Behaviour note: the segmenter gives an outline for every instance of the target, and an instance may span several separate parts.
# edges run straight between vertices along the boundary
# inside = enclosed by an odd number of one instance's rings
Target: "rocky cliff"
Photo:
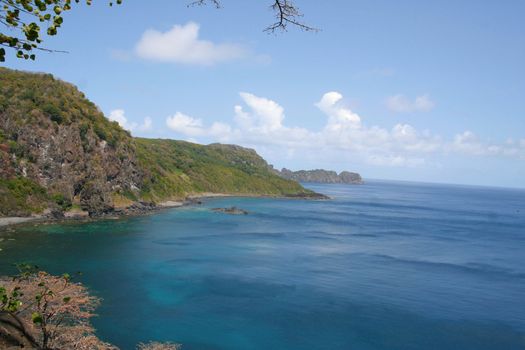
[[[338,174],[334,171],[330,171],[321,169],[311,170],[306,170],[292,171],[288,169],[284,168],[280,171],[274,170],[277,174],[283,178],[299,182],[323,183],[358,184],[364,183],[359,173],[344,171]]]
[[[287,195],[311,195],[311,191],[305,189],[295,182],[282,179],[269,171],[266,162],[253,151],[238,146],[218,145],[204,146],[180,141],[135,139],[115,122],[110,122],[96,106],[71,84],[61,81],[48,74],[35,74],[0,68],[0,215],[26,215],[37,212],[50,212],[57,217],[70,209],[81,210],[95,216],[113,212],[116,208],[129,207],[138,204],[151,205],[164,200],[181,199],[190,194],[205,192],[219,192],[235,194]]]

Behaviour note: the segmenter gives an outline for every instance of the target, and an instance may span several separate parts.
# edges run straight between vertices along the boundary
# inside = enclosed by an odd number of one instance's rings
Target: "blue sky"
[[[223,9],[208,7],[187,8],[184,1],[158,0],[154,2],[125,0],[123,5],[109,8],[103,0],[90,7],[80,5],[66,15],[65,24],[57,37],[46,39],[45,44],[51,48],[70,51],[66,54],[40,54],[36,62],[22,62],[9,57],[6,66],[19,69],[49,72],[75,84],[111,118],[118,121],[136,136],[182,139],[203,143],[216,142],[235,143],[254,148],[276,167],[354,170],[369,178],[525,187],[525,1],[493,2],[472,0],[429,2],[403,0],[399,1],[296,0],[307,23],[322,29],[317,33],[307,33],[291,28],[287,33],[268,35],[262,30],[273,21],[268,1],[223,0]]]

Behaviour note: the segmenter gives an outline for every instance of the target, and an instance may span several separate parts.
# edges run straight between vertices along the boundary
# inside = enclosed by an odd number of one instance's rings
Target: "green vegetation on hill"
[[[313,196],[312,192],[304,189],[298,183],[280,178],[273,173],[266,162],[253,150],[231,145],[214,144],[205,146],[181,141],[134,138],[116,123],[108,120],[96,106],[71,84],[61,81],[48,74],[36,74],[0,68],[0,215],[24,215],[49,209],[56,213],[74,207],[79,207],[93,215],[98,215],[111,212],[117,206],[128,206],[138,201],[157,203],[164,200],[182,199],[189,195],[211,192],[245,195],[292,196]]]
[[[9,115],[10,119],[16,120],[17,125],[28,124],[38,122],[42,116],[53,122],[52,126],[56,127],[61,124],[68,125],[76,124],[80,129],[81,134],[85,135],[90,128],[99,138],[111,144],[115,144],[120,141],[128,141],[131,137],[129,133],[121,128],[118,123],[108,121],[95,104],[90,101],[73,85],[55,78],[51,74],[29,73],[6,69],[0,67],[0,113]]]
[[[29,215],[34,212],[37,213],[42,211],[47,203],[50,199],[47,194],[46,189],[29,179],[20,177],[9,179],[0,179],[0,215],[4,215],[13,214],[19,216]]]
[[[142,196],[151,200],[158,200],[173,196],[180,197],[189,194],[207,192],[254,195],[258,194],[271,195],[285,195],[303,193],[310,193],[297,183],[280,178],[271,173],[268,169],[268,164],[253,150],[231,145],[212,144],[206,146],[182,141],[136,138],[136,142],[139,161],[147,173],[142,191]]]

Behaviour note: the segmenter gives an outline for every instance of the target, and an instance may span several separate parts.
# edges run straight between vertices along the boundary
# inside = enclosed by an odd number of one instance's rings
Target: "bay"
[[[0,232],[0,274],[14,273],[14,262],[31,262],[52,273],[82,271],[79,279],[104,300],[94,323],[100,337],[124,349],[133,349],[137,342],[151,340],[181,342],[185,349],[497,349],[525,349],[525,190],[381,181],[368,181],[360,186],[304,184],[309,188],[333,197],[326,201],[314,201],[256,198],[222,198],[207,200],[202,205],[161,211],[148,216],[91,222],[18,227],[14,232]],[[210,208],[236,206],[248,211],[249,215],[231,215],[213,212]]]

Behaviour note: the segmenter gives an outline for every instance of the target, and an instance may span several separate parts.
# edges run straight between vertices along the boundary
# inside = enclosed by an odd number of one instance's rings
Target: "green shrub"
[[[10,153],[14,154],[18,157],[23,157],[23,147],[16,142],[17,141],[10,140],[8,143]]]
[[[46,193],[45,189],[29,179],[22,177],[10,180],[7,180],[7,186],[11,192],[18,198],[23,198],[29,195],[42,195]]]
[[[64,211],[66,211],[72,208],[72,203],[70,199],[65,197],[63,194],[55,194],[50,198]]]
[[[109,146],[113,148],[116,148],[118,142],[118,138],[113,135],[111,135],[111,136],[107,141]]]
[[[7,97],[0,95],[0,113],[4,112],[6,109],[7,111],[8,103]]]
[[[80,137],[83,142],[87,141],[87,133],[89,129],[89,125],[85,123],[83,123],[79,125],[79,133]]]
[[[28,215],[35,212],[40,212],[47,206],[48,196],[45,189],[36,183],[26,178],[20,177],[9,180],[0,179],[0,215]]]
[[[26,89],[21,95],[21,99],[28,100],[32,102],[35,102],[36,100],[36,96],[35,89],[33,88],[28,88],[30,89]]]
[[[50,103],[47,103],[49,104],[45,104],[42,108],[42,110],[48,117],[49,115],[50,119],[58,124],[61,124],[64,120],[60,109],[54,105]]]
[[[94,130],[95,134],[101,139],[103,140],[107,140],[108,136],[108,135],[105,129],[103,129],[99,124],[95,125]]]

